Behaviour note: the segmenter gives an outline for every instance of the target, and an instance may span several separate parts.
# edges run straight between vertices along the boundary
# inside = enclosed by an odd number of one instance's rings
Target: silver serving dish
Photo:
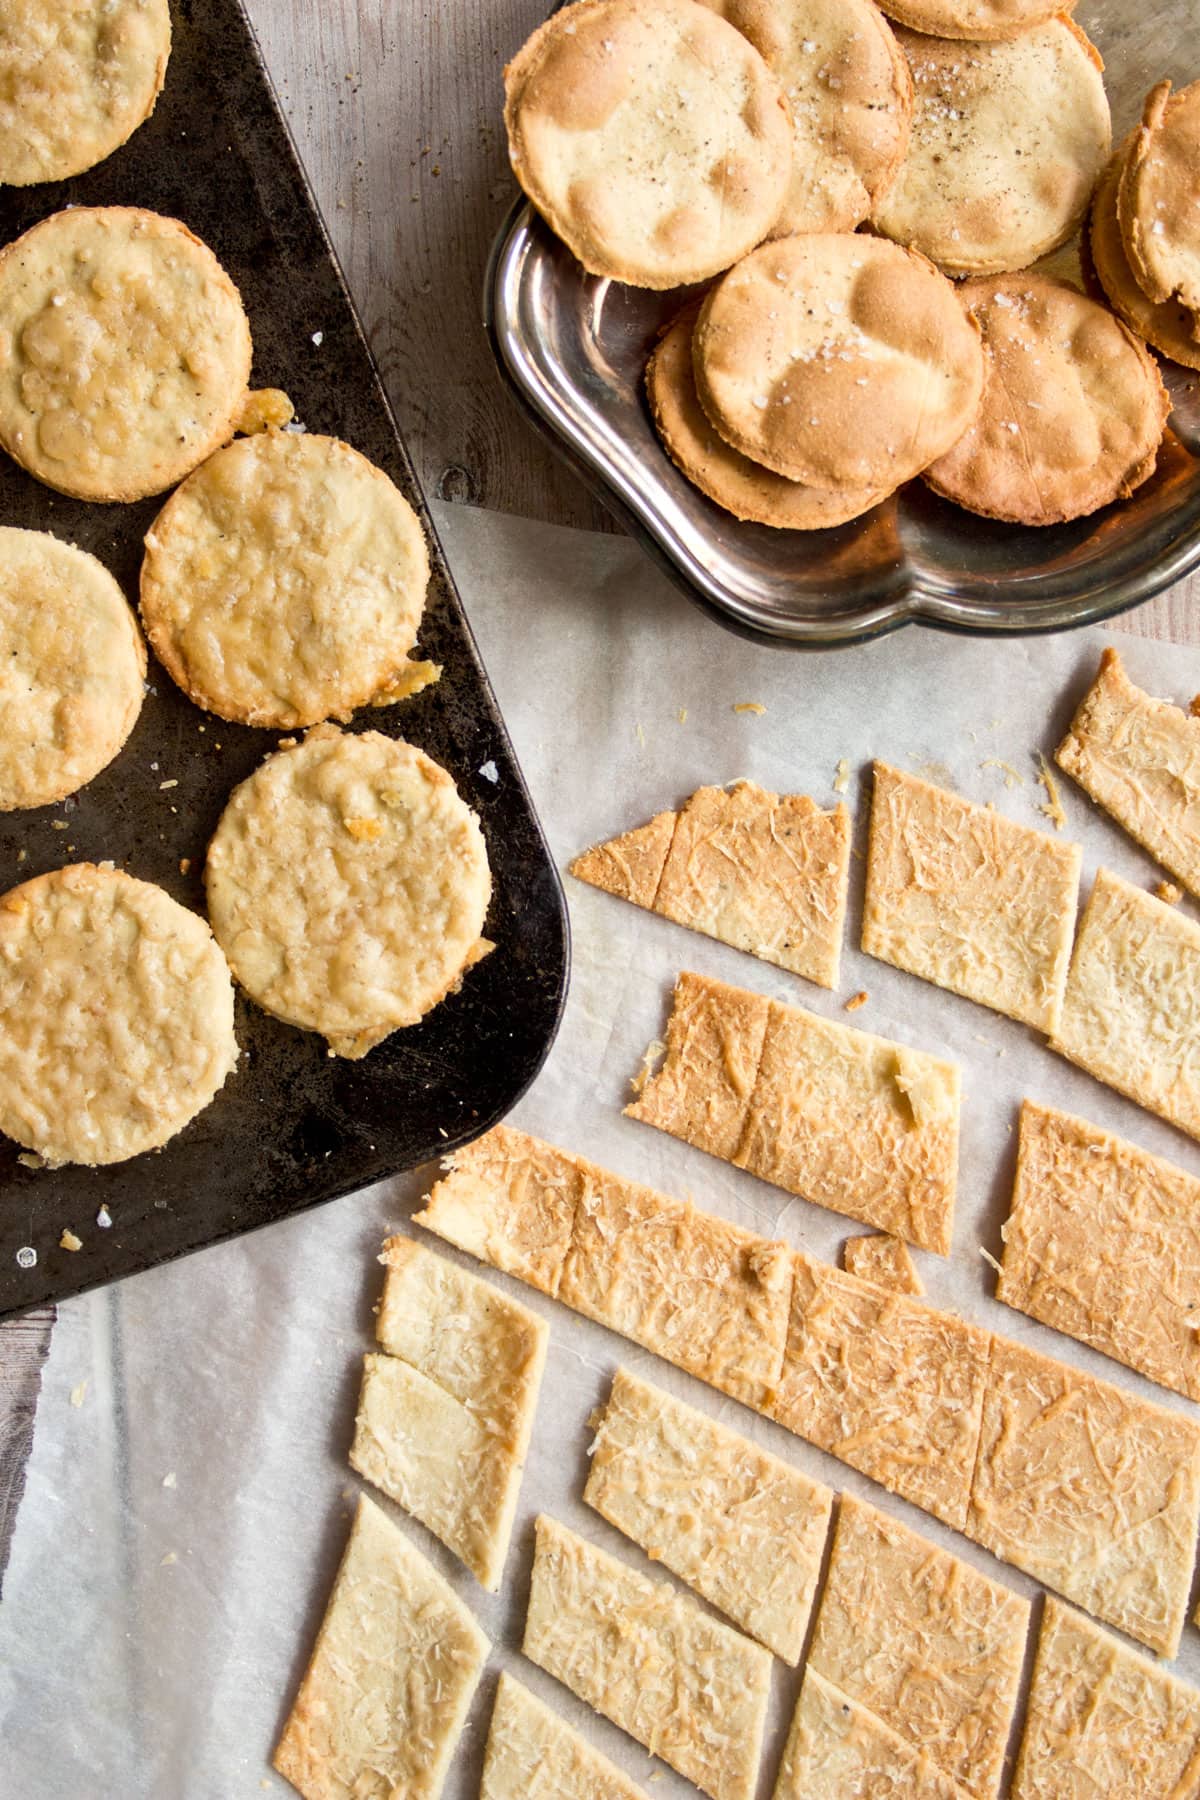
[[[499,368],[534,423],[679,587],[729,628],[779,645],[822,647],[861,641],[914,621],[972,633],[1032,633],[1091,623],[1141,604],[1200,565],[1200,378],[1171,364],[1163,367],[1176,407],[1157,473],[1131,500],[1065,526],[1035,530],[993,523],[943,502],[917,481],[857,522],[811,534],[738,522],[695,490],[670,462],[653,431],[642,390],[642,371],[659,330],[687,298],[685,291],[661,295],[589,277],[527,204],[518,201],[495,242],[486,282],[485,317]],[[1165,74],[1181,83],[1200,76],[1200,41],[1195,38],[1194,0],[1150,0],[1140,9],[1126,0],[1084,0],[1077,16],[1104,53],[1118,135],[1134,124],[1144,92]]]

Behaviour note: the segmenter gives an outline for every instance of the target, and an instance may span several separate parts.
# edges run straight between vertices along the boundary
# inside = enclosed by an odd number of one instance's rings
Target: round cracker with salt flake
[[[867,217],[899,172],[907,148],[913,105],[913,85],[908,63],[884,17],[871,0],[699,0],[733,24],[761,54],[784,88],[793,121],[792,177],[784,207],[772,235],[816,231],[850,231]]]
[[[737,518],[777,528],[808,531],[836,526],[861,516],[888,496],[882,491],[819,489],[805,486],[763,468],[724,442],[708,419],[698,399],[692,362],[692,337],[696,310],[690,309],[672,324],[653,352],[646,370],[647,393],[656,430],[669,455],[687,479],[712,501]]]
[[[123,144],[152,112],[163,83],[172,39],[168,0],[71,0],[71,4],[47,4],[47,0],[6,0],[0,15],[0,183],[19,186],[63,180],[95,166]]]
[[[980,41],[994,41],[1010,39],[1074,10],[1075,0],[882,0],[882,9],[890,18],[914,31],[933,36]]]
[[[133,501],[171,487],[232,436],[245,397],[251,362],[251,337],[240,295],[211,251],[179,221],[134,207],[73,207],[43,220],[0,251],[0,445],[35,477],[61,492],[90,501]]]
[[[1159,304],[1175,301],[1193,314],[1193,334],[1200,342],[1200,81],[1172,95],[1169,80],[1156,87],[1148,97],[1142,126],[1135,134],[1123,168],[1117,208],[1126,252],[1136,278],[1150,300]]]
[[[110,1164],[162,1146],[211,1102],[235,1066],[234,991],[229,969],[205,921],[157,887],[107,865],[75,864],[28,881],[0,898],[0,1130],[49,1163]]]
[[[1045,526],[1088,515],[1112,501],[1127,497],[1153,473],[1171,405],[1157,366],[1144,344],[1105,308],[1067,284],[1028,273],[966,282],[959,297],[982,329],[986,372],[983,400],[976,421],[952,449],[924,473],[929,487],[962,507],[988,517],[1030,526]]]
[[[422,613],[429,576],[428,552],[419,519],[387,475],[346,443],[323,435],[269,431],[225,446],[206,461],[173,494],[148,531],[141,577],[141,615],[151,646],[177,684],[199,705],[229,721],[280,729],[303,727],[414,691],[437,673],[429,665],[408,662]]]
[[[372,731],[350,736],[323,724],[272,755],[233,791],[209,847],[205,875],[210,920],[238,980],[256,1003],[285,1022],[324,1035],[335,1054],[357,1059],[399,1027],[413,1025],[458,985],[465,971],[489,948],[480,938],[492,888],[486,850],[477,819],[459,796],[450,775],[416,747]]]
[[[791,172],[791,123],[781,86],[752,45],[726,21],[692,0],[576,0],[539,27],[506,69],[506,119],[511,165],[527,196],[588,272],[642,287],[665,289],[710,278],[730,265],[768,234],[783,207]]]
[[[1056,19],[1009,41],[985,43],[926,37],[898,28],[898,36],[912,67],[917,92],[912,134],[905,165],[872,218],[886,236],[919,249],[952,275],[979,274],[1019,270],[1067,241],[1082,221],[1111,147],[1111,122],[1098,53],[1070,19]]]
[[[984,382],[979,329],[959,305],[953,286],[923,256],[863,234],[814,234],[788,238],[761,247],[718,282],[703,303],[693,341],[693,361],[700,404],[723,438],[744,455],[774,471],[815,487],[893,490],[949,448],[974,419]]]
[[[1118,197],[1125,160],[1133,144],[1129,137],[1112,158],[1099,182],[1093,202],[1088,242],[1092,267],[1097,283],[1115,312],[1133,331],[1169,359],[1192,369],[1200,369],[1200,345],[1193,333],[1194,316],[1176,301],[1155,304],[1142,290],[1127,257],[1118,217]]]
[[[113,760],[126,741],[140,713],[147,665],[146,652],[132,612],[114,578],[94,557],[46,533],[0,526],[0,810],[21,809],[51,804],[79,790]]]

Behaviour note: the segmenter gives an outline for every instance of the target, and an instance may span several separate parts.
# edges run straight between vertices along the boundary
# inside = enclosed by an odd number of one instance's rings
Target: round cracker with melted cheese
[[[924,257],[883,240],[860,234],[812,234],[763,245],[715,285],[703,304],[693,342],[693,359],[700,404],[723,438],[745,456],[780,474],[815,487],[893,490],[949,448],[974,419],[984,381],[979,329],[959,305],[953,286]]]
[[[578,0],[552,15],[529,39],[505,71],[507,131],[512,168],[528,197],[589,273],[660,290],[708,278],[731,265],[772,229],[784,204],[791,172],[791,122],[780,84],[752,45],[732,25],[692,0]]]

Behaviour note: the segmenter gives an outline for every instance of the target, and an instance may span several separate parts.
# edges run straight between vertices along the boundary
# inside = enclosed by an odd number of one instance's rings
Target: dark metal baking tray
[[[996,634],[1034,633],[1093,623],[1138,605],[1200,566],[1200,461],[1200,382],[1186,371],[1164,365],[1175,401],[1174,430],[1154,478],[1129,501],[1068,525],[1036,531],[990,522],[945,503],[916,481],[862,519],[835,529],[803,534],[737,521],[694,489],[667,458],[654,432],[642,391],[643,368],[659,330],[689,297],[682,291],[661,295],[589,277],[529,206],[519,200],[496,239],[485,287],[485,315],[498,367],[530,419],[679,588],[711,615],[740,634],[776,645],[823,648],[863,641],[914,621],[952,630]],[[1180,83],[1196,77],[1192,0],[1162,0],[1134,9],[1127,0],[1084,0],[1077,15],[1104,53],[1117,133],[1128,129],[1149,86],[1166,74]]]
[[[561,887],[404,447],[250,29],[237,0],[185,0],[173,6],[175,40],[164,92],[152,119],[109,161],[71,182],[0,192],[2,242],[65,204],[138,204],[182,219],[212,247],[243,293],[254,338],[254,385],[285,388],[307,428],[342,436],[388,472],[418,511],[432,544],[433,578],[419,641],[421,653],[445,665],[440,683],[403,705],[358,715],[353,724],[409,738],[447,767],[484,826],[495,885],[486,931],[499,947],[417,1027],[398,1032],[357,1063],[331,1058],[319,1037],[286,1027],[238,997],[239,1066],[213,1104],[164,1149],[106,1169],[29,1170],[17,1161],[18,1147],[0,1138],[0,1316],[75,1293],[275,1220],[434,1158],[485,1129],[510,1109],[542,1064],[562,1014],[570,947]],[[152,660],[146,705],[130,741],[116,761],[71,802],[0,818],[0,888],[71,861],[110,858],[201,912],[204,849],[230,790],[276,745],[277,735],[226,724],[193,707]],[[162,500],[127,506],[89,505],[54,494],[0,458],[0,522],[53,531],[97,555],[135,597],[143,535]],[[75,1254],[57,1246],[64,1226],[84,1240]],[[18,1267],[17,1250],[36,1249],[35,1268]],[[103,1203],[114,1221],[107,1231],[94,1224]]]

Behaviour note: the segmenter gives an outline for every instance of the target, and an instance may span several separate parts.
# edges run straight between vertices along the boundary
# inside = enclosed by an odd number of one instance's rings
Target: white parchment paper
[[[267,1764],[323,1609],[358,1484],[347,1465],[361,1353],[370,1346],[379,1239],[406,1224],[433,1172],[428,1170],[62,1306],[47,1367],[27,1485],[0,1608],[0,1793],[29,1800],[225,1800],[286,1789]],[[703,784],[744,776],[832,804],[838,761],[847,759],[862,846],[864,769],[874,754],[946,782],[1024,822],[1044,826],[1035,757],[1055,745],[1107,639],[1103,632],[999,644],[910,630],[870,647],[810,657],[746,645],[698,615],[627,542],[443,508],[443,538],[557,860],[649,817]],[[1017,1106],[1025,1094],[1085,1115],[1200,1174],[1197,1146],[1053,1056],[1034,1033],[865,958],[856,949],[862,864],[856,859],[841,991],[835,996],[568,880],[575,968],[563,1029],[546,1069],[513,1117],[523,1126],[625,1173],[833,1260],[853,1225],[622,1117],[630,1077],[663,1025],[674,975],[687,966],[842,1019],[845,998],[869,992],[853,1023],[960,1061],[966,1106],[954,1254],[947,1262],[917,1253],[929,1298],[1172,1407],[1187,1403],[995,1303],[980,1244],[996,1253],[1011,1186]],[[642,1554],[581,1504],[591,1412],[621,1360],[835,1486],[861,1494],[1028,1595],[1035,1585],[808,1446],[550,1301],[511,1285],[551,1322],[551,1352],[502,1595],[490,1598],[417,1523],[392,1512],[471,1606],[496,1645],[446,1790],[451,1800],[475,1796],[497,1669],[509,1667],[663,1800],[694,1790],[519,1656],[535,1512],[546,1509],[643,1569]],[[1084,845],[1085,892],[1098,862],[1151,886],[1162,873],[1063,779],[1069,834]],[[1186,701],[1200,686],[1200,652],[1121,638],[1130,672],[1153,691]],[[760,1793],[768,1795],[800,1676],[778,1663]],[[1200,1684],[1200,1637],[1190,1625],[1176,1669]],[[92,1221],[69,1221],[86,1241]]]

